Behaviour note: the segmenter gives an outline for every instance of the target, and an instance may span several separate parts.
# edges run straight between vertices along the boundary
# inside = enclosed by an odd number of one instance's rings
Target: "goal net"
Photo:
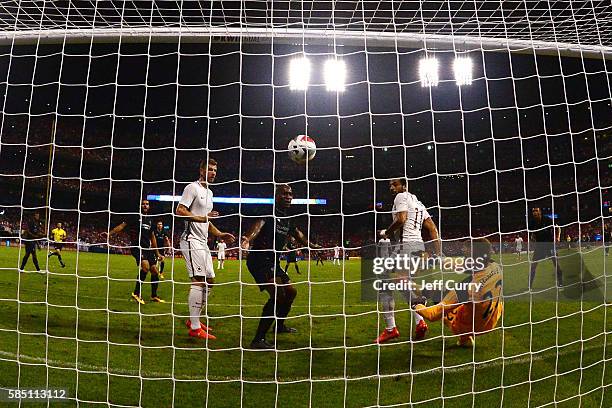
[[[612,10],[608,1],[252,1],[152,2],[84,1],[5,1],[0,4],[0,238],[0,405],[10,401],[128,406],[509,406],[611,406],[607,309],[611,235],[610,198],[612,159]],[[304,134],[316,142],[316,157],[300,164],[289,157],[288,142]],[[208,244],[185,251],[195,224],[209,231]],[[398,255],[421,264],[403,275],[397,262],[379,275],[380,259],[394,263]],[[212,190],[213,227],[197,218]],[[215,270],[214,284],[193,283],[190,274]],[[289,210],[278,193],[287,194],[286,184],[294,196]],[[486,261],[480,266],[466,264],[476,254]],[[148,217],[142,215],[143,199],[149,202]],[[261,328],[271,322],[263,344]]]

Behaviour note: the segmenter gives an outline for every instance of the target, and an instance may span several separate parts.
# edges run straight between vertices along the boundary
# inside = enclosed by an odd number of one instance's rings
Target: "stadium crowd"
[[[219,164],[219,184],[213,187],[216,196],[268,197],[272,195],[272,182],[291,182],[298,197],[327,198],[327,205],[297,206],[301,224],[323,247],[330,248],[340,244],[353,256],[358,255],[358,248],[375,241],[375,231],[389,222],[392,199],[388,193],[387,179],[405,171],[411,179],[409,189],[418,196],[435,219],[444,240],[451,241],[470,236],[488,236],[504,251],[519,233],[527,241],[527,209],[536,204],[558,215],[557,223],[564,226],[563,239],[572,242],[598,242],[603,234],[602,227],[610,213],[609,187],[612,183],[609,169],[612,152],[611,133],[598,133],[594,136],[571,138],[572,143],[526,144],[514,153],[524,158],[525,168],[504,167],[503,161],[493,162],[486,143],[468,145],[457,154],[440,150],[437,155],[438,167],[433,166],[435,145],[409,146],[405,149],[353,149],[349,150],[323,149],[309,165],[308,171],[270,150],[258,151],[231,149],[214,152]],[[0,220],[4,237],[18,237],[22,216],[15,207],[41,208],[51,225],[62,221],[68,234],[67,241],[94,250],[107,241],[100,235],[123,214],[137,211],[137,201],[147,194],[180,194],[185,184],[196,177],[196,165],[203,151],[175,149],[178,143],[171,133],[152,127],[143,139],[130,137],[135,128],[118,125],[113,129],[92,126],[84,127],[82,118],[63,118],[58,123],[45,116],[29,118],[12,115],[5,120],[0,167],[7,193],[0,197],[0,206],[6,206]],[[264,214],[271,209],[257,206],[219,205],[221,227],[236,234],[245,227],[239,216]],[[168,203],[153,203],[153,210],[172,232],[176,249],[183,224],[172,218],[173,207]],[[129,240],[122,233],[110,242],[112,252],[126,252]],[[473,162],[480,162],[483,168],[471,168]],[[51,214],[45,211],[50,196]],[[484,170],[487,174],[473,174]]]

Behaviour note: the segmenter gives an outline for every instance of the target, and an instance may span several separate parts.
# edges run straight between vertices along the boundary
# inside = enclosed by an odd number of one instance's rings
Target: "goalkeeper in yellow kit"
[[[63,261],[61,254],[64,244],[67,235],[65,230],[62,227],[62,223],[57,223],[56,227],[51,232],[51,238],[53,249],[48,255],[48,259],[53,256],[57,256],[60,264],[63,269],[66,265]]]
[[[447,293],[440,303],[429,307],[422,304],[416,304],[415,309],[421,316],[430,321],[436,321],[443,318],[445,324],[456,335],[461,335],[458,344],[462,346],[474,346],[474,335],[482,334],[493,329],[496,325],[503,312],[502,277],[503,273],[500,265],[491,259],[491,244],[486,238],[469,240],[464,247],[465,256],[471,256],[475,261],[479,258],[483,260],[482,267],[471,270],[471,276],[465,280],[467,290],[453,290]]]

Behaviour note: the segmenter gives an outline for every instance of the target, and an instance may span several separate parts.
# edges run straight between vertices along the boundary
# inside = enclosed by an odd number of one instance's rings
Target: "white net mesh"
[[[392,1],[54,2],[18,1],[0,3],[0,83],[3,107],[0,137],[1,222],[0,279],[0,402],[15,396],[36,400],[33,390],[52,390],[72,403],[123,406],[262,406],[294,404],[301,406],[610,406],[608,358],[607,286],[610,242],[611,90],[612,10],[606,1],[442,2]],[[440,321],[431,317],[425,339],[417,341],[416,315],[398,292],[394,324],[388,319],[391,300],[372,296],[370,249],[397,216],[388,181],[404,177],[440,234],[445,259],[459,260],[467,238],[488,237],[503,278],[503,287],[476,302],[477,293],[460,292]],[[256,237],[248,254],[237,247],[258,220],[286,223],[273,199],[276,185],[290,184],[295,198],[289,218],[305,237],[276,250],[297,294],[285,322],[298,333],[266,333],[273,350],[252,349],[268,293],[259,291]],[[188,271],[206,267],[205,247],[191,251],[193,259],[179,250],[184,219],[174,214],[185,187],[199,177],[199,160],[216,159],[219,173],[212,184],[216,227],[239,238],[227,246],[222,267],[211,231],[215,285],[203,306],[201,321],[217,339],[194,338],[186,327],[195,296]],[[156,264],[139,228],[140,198],[150,198],[152,229],[161,221],[157,252],[166,255],[159,284],[148,273],[140,292],[144,305],[129,296],[139,291],[137,258]],[[467,277],[434,268],[416,274],[429,306],[436,305],[452,288],[436,288],[433,282],[461,282]],[[317,144],[316,158],[303,165],[291,161],[286,153],[289,140],[305,133]],[[465,313],[461,331],[451,320],[462,319],[456,306],[485,305],[486,311],[503,300],[499,321],[487,326],[478,312]],[[428,254],[438,253],[432,231],[425,226],[422,234]],[[401,335],[376,345],[378,335],[395,324]],[[406,224],[420,225],[423,208],[409,209]],[[533,206],[560,231],[533,220]],[[292,72],[311,75],[289,81]],[[282,300],[270,308],[282,315]],[[275,290],[291,297],[286,284]]]

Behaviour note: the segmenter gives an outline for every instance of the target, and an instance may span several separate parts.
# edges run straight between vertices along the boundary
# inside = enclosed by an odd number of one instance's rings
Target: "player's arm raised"
[[[251,226],[243,236],[242,235],[241,248],[244,250],[248,250],[252,241],[256,239],[265,223],[266,220],[260,219],[251,225]]]
[[[293,232],[292,235],[294,238],[304,246],[310,248],[316,249],[320,249],[321,247],[320,245],[310,242],[309,241],[305,235],[296,227]]]
[[[106,232],[102,232],[102,235],[107,238],[109,238],[113,235],[117,234],[122,231],[124,230],[127,225],[127,223],[125,222],[123,222],[116,226],[107,233]]]

